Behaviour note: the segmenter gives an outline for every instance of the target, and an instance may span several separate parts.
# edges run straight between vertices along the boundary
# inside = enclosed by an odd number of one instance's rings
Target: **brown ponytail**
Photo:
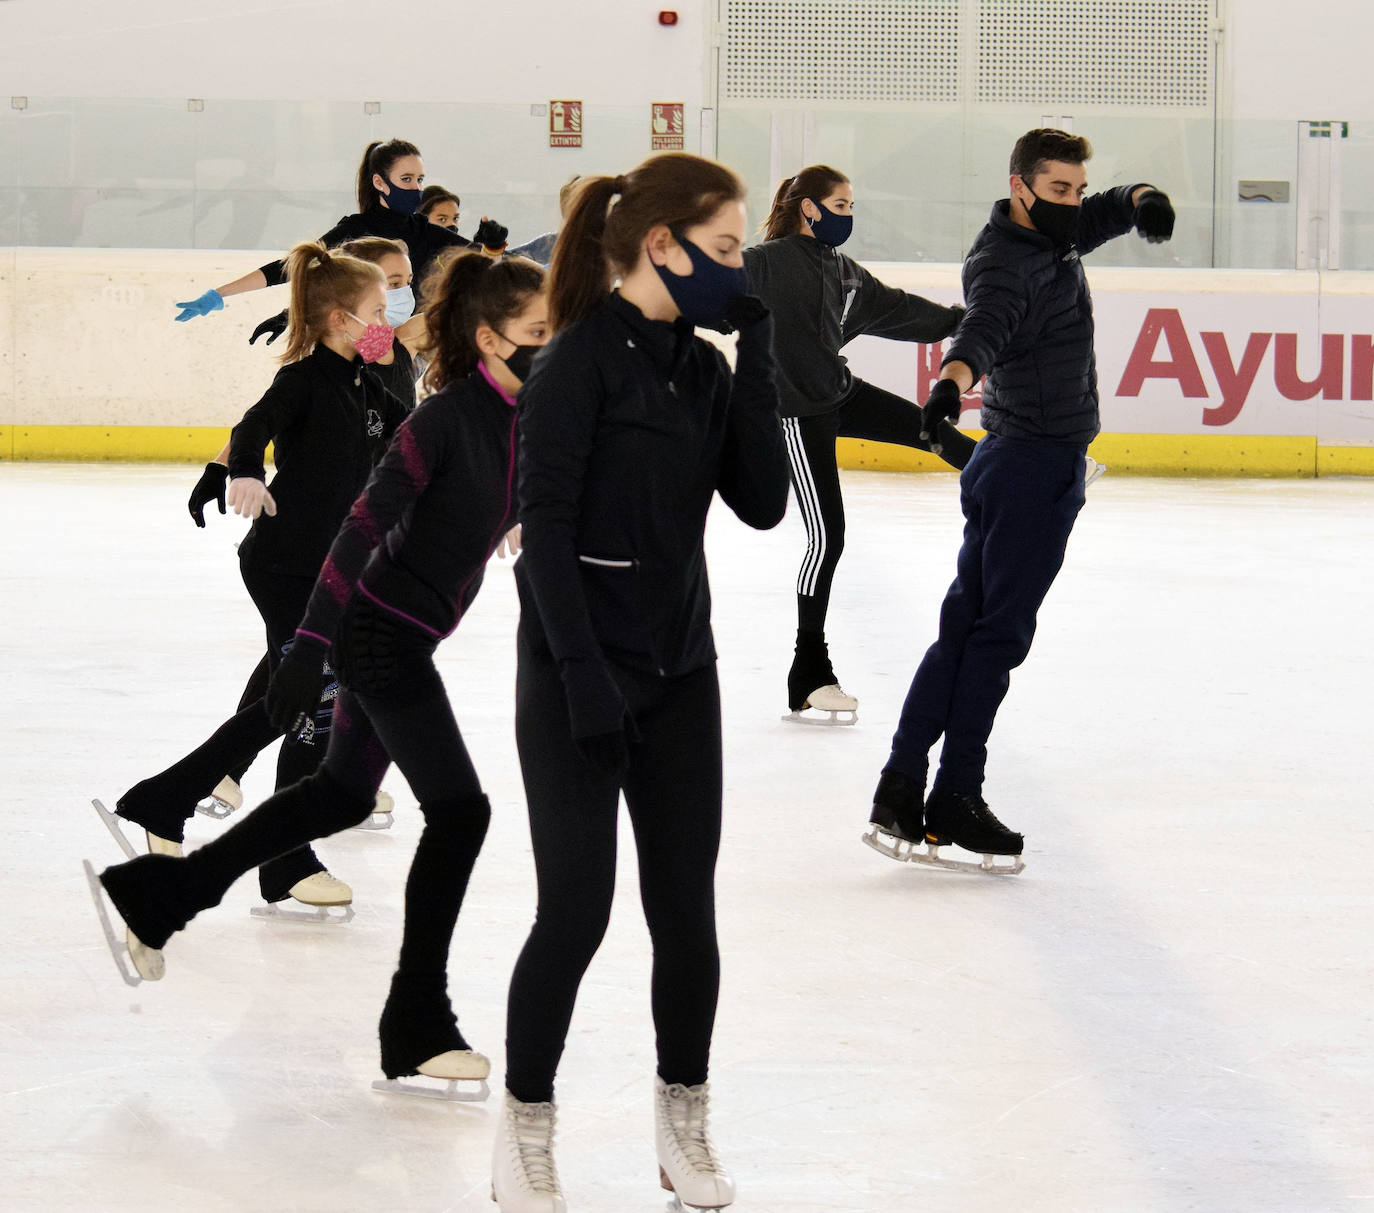
[[[637,263],[647,232],[660,223],[678,231],[707,221],[726,203],[744,199],[746,187],[732,171],[713,161],[687,153],[670,153],[651,157],[629,173],[619,177],[591,176],[577,182],[569,205],[568,216],[555,247],[550,273],[550,325],[555,332],[589,315],[608,294],[613,277],[628,273]]]
[[[420,156],[419,148],[406,140],[392,139],[386,142],[376,141],[369,144],[365,150],[359,168],[357,182],[357,197],[358,211],[363,212],[380,205],[381,196],[372,182],[373,174],[379,175],[385,180],[389,180],[389,171],[396,160],[409,155]]]
[[[775,193],[771,210],[763,228],[765,240],[773,240],[798,233],[802,219],[800,202],[809,198],[818,202],[830,194],[837,186],[849,183],[849,178],[827,165],[815,165],[805,168],[795,176],[782,182]]]
[[[290,285],[289,317],[286,346],[280,358],[284,364],[306,358],[327,331],[329,315],[336,307],[352,311],[365,290],[374,285],[385,287],[386,279],[377,265],[337,252],[331,252],[320,242],[305,242],[295,246],[285,259],[285,273]]]
[[[544,289],[544,272],[537,264],[519,256],[495,260],[478,252],[464,251],[447,261],[427,278],[422,298],[429,336],[423,352],[430,362],[424,381],[430,391],[438,390],[473,373],[482,358],[474,340],[478,328],[484,324],[496,330],[523,311],[532,297]]]

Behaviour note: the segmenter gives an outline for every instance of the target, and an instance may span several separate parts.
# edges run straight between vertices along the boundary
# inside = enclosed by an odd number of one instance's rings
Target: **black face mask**
[[[1068,246],[1077,243],[1082,206],[1052,202],[1037,196],[1023,180],[1034,201],[1028,209],[1028,214],[1036,230],[1051,239],[1057,247]]]
[[[511,342],[515,347],[512,353],[502,359],[512,374],[523,384],[528,378],[531,371],[534,358],[543,347],[542,345],[521,345],[514,342],[503,334],[498,334],[504,339]]]

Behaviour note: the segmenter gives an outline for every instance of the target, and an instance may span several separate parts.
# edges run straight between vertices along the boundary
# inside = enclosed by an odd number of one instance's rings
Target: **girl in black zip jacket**
[[[288,256],[293,318],[282,366],[263,398],[248,411],[232,432],[228,457],[228,503],[255,522],[238,549],[242,578],[265,623],[269,666],[274,670],[287,650],[331,541],[407,410],[363,363],[390,348],[384,277],[379,267],[307,242]],[[146,829],[150,849],[179,854],[186,820],[226,773],[240,769],[281,733],[269,719],[262,700],[246,705],[197,749],[157,775],[138,783],[118,800],[116,813]],[[314,905],[348,904],[352,890],[329,874],[309,847],[266,863],[260,871],[260,891],[269,902],[293,898]],[[328,729],[332,674],[321,660],[314,671],[321,708],[310,744],[283,747],[278,759],[277,787],[289,787],[314,769],[323,753]],[[274,444],[276,473],[268,490],[263,462],[268,444]]]
[[[837,249],[848,237],[852,224],[853,190],[848,178],[824,165],[809,167],[779,186],[767,224],[765,242],[744,251],[752,289],[774,314],[780,405],[794,489],[809,541],[797,582],[798,628],[794,661],[788,677],[789,719],[805,720],[804,709],[849,714],[846,723],[856,720],[858,700],[841,689],[828,656],[825,627],[832,582],[844,543],[844,509],[836,458],[836,439],[848,437],[932,450],[931,444],[920,437],[920,407],[852,376],[839,349],[862,334],[916,342],[936,342],[954,332],[963,308],[942,306],[882,283]],[[945,423],[937,451],[951,466],[962,468],[972,454],[974,440]]]
[[[456,627],[480,588],[486,562],[515,523],[515,392],[547,330],[542,270],[524,258],[497,262],[471,252],[459,256],[437,282],[428,314],[436,346],[429,380],[438,390],[407,419],[335,538],[268,695],[273,719],[293,735],[314,709],[320,665],[331,652],[342,687],[334,707],[328,751],[318,772],[277,794],[184,860],[150,856],[105,870],[101,879],[143,954],[157,948],[201,910],[218,903],[233,882],[256,863],[365,820],[386,767],[395,761],[419,799],[425,823],[408,878],[400,959],[380,1025],[382,1068],[389,1078],[418,1072],[445,1078],[484,1079],[490,1067],[485,1057],[471,1050],[458,1031],[446,990],[447,955],[466,886],[491,814],[434,664],[434,648]]]
[[[662,1175],[686,1204],[719,1207],[733,1200],[733,1187],[705,1138],[708,1058],[720,974],[712,898],[722,799],[720,710],[703,542],[707,512],[716,493],[751,527],[772,528],[786,511],[787,482],[766,310],[742,294],[743,186],[731,171],[697,156],[655,156],[624,177],[581,180],[551,265],[550,312],[556,334],[521,392],[520,511],[524,548],[515,572],[521,601],[515,723],[538,879],[538,914],[513,974],[508,1004],[506,1099],[494,1153],[494,1191],[503,1208],[562,1208],[551,1152],[554,1080],[580,981],[604,934],[613,895],[618,802],[624,792],[638,849],[643,906],[653,944],[652,1006],[658,1053],[655,1101]],[[740,331],[736,372],[692,326],[721,324],[728,317]]]

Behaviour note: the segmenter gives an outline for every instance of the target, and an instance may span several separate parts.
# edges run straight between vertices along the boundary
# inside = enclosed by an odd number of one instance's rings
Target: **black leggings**
[[[814,417],[782,418],[794,492],[804,520],[808,544],[797,582],[798,629],[824,633],[834,573],[844,546],[845,518],[836,454],[836,440],[842,437],[889,443],[929,451],[929,443],[920,439],[920,407],[905,399],[856,378],[849,393],[834,410]],[[943,425],[941,458],[960,470],[967,464],[976,442],[953,427]]]
[[[489,809],[432,657],[436,641],[366,605],[348,610],[333,648],[349,686],[338,695],[327,753],[321,769],[281,791],[239,819],[218,838],[191,852],[181,863],[179,920],[218,904],[232,884],[251,868],[366,820],[388,764],[394,760],[417,797],[426,822],[408,876],[399,973],[408,977],[437,976],[445,973],[450,942],[469,877],[487,830]]]
[[[653,946],[652,999],[659,1075],[666,1081],[694,1085],[706,1080],[719,983],[719,963],[714,914],[714,875],[721,821],[721,728],[718,680],[714,664],[670,680],[611,666],[634,725],[629,768],[622,783],[591,766],[574,744],[562,680],[542,637],[529,635],[523,619],[518,640],[516,736],[528,806],[538,885],[537,917],[511,977],[507,1024],[507,1088],[519,1101],[550,1101],[581,978],[605,934],[614,893],[619,799],[622,785],[638,852],[641,899]]]

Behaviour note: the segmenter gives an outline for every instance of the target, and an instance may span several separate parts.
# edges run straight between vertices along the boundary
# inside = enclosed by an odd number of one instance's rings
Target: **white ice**
[[[802,532],[794,511],[776,533],[749,533],[718,506],[708,538],[726,719],[726,827],[717,885],[724,973],[712,1071],[715,1138],[740,1187],[739,1213],[844,1211],[1331,1210],[1374,1208],[1374,1048],[1371,1044],[1370,566],[1374,559],[1374,483],[1104,480],[1093,486],[1027,665],[1016,673],[992,740],[987,800],[1027,841],[1025,873],[1011,880],[898,866],[859,843],[907,680],[932,634],[961,531],[953,477],[846,474],[849,529],[829,629],[841,683],[862,701],[857,728],[825,730],[781,723]],[[100,935],[78,864],[118,858],[88,800],[116,796],[199,741],[232,709],[263,642],[233,560],[242,522],[214,514],[199,532],[184,512],[194,467],[1,465],[4,783],[9,824],[3,895],[0,1204],[5,1210],[486,1210],[494,1105],[445,1105],[378,1095],[375,1025],[398,946],[403,880],[420,824],[412,796],[395,773],[396,828],[331,838],[318,849],[356,892],[357,918],[347,927],[292,926],[250,919],[252,876],[167,947],[167,979],[131,990],[121,984]],[[492,1056],[499,1090],[507,978],[534,911],[532,866],[512,734],[514,592],[508,564],[494,563],[477,607],[441,653],[443,673],[496,813],[452,950],[452,989],[466,1035]],[[652,1147],[648,945],[626,844],[612,929],[585,981],[559,1079],[559,1165],[574,1213],[662,1210]],[[245,781],[250,805],[270,791],[272,764],[265,755]],[[209,840],[226,826],[197,816],[189,841]]]

